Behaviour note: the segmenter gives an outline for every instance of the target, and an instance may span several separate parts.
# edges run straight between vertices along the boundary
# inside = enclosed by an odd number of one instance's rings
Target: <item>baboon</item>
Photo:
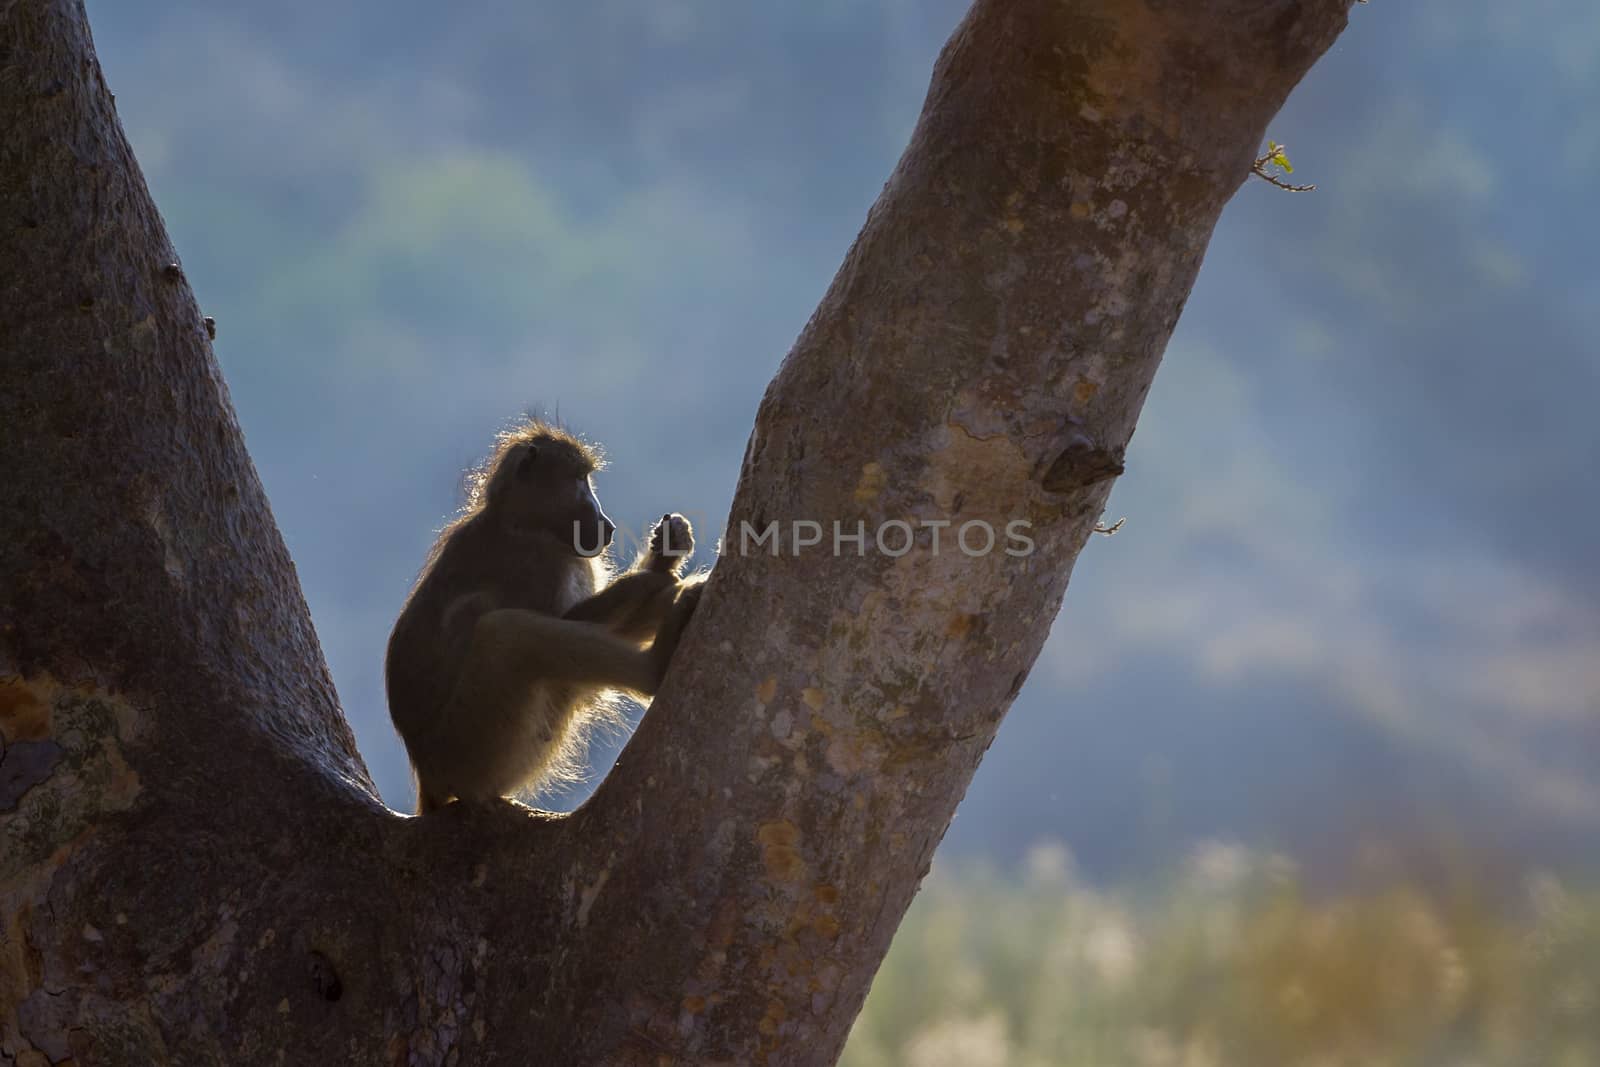
[[[664,515],[630,570],[614,579],[604,553],[616,531],[594,493],[592,476],[601,464],[595,450],[562,429],[538,421],[502,435],[492,456],[475,477],[466,510],[440,533],[395,625],[386,650],[385,679],[391,718],[407,749],[417,785],[419,815],[437,809],[450,800],[483,801],[537,788],[570,773],[587,726],[611,712],[610,696],[618,690],[649,698],[659,686],[701,591],[701,578],[682,579],[694,543],[689,522],[679,514]]]

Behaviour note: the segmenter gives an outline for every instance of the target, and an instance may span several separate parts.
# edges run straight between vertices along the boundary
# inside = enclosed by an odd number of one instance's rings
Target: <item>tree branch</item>
[[[1247,176],[1268,119],[1343,26],[1350,0],[1130,4],[1115,0],[979,0],[942,54],[915,135],[828,293],[766,393],[748,447],[722,555],[679,662],[609,779],[578,816],[589,857],[582,877],[605,883],[589,924],[619,952],[671,936],[686,946],[644,971],[612,968],[615,954],[583,952],[570,1011],[594,1063],[651,1054],[638,1033],[693,1060],[831,1063],[941,836],[1058,613],[1073,561],[1100,516],[1136,418],[1224,203]],[[888,523],[949,523],[937,553],[929,526],[906,555],[833,553],[831,541],[794,552],[794,520],[876,531]],[[1002,532],[1016,519],[1030,523],[1032,555],[964,554],[953,535],[968,521]],[[741,542],[742,523],[760,532],[775,520],[784,532],[779,557]]]
[[[249,458],[198,308],[147,189],[123,135],[94,53],[81,4],[67,0],[6,4],[0,18],[0,266],[5,300],[0,389],[0,568],[8,583],[1,610],[0,676],[49,677],[83,692],[118,693],[133,733],[184,763],[229,756],[239,744],[266,740],[320,771],[376,796],[338,703],[292,566]]]

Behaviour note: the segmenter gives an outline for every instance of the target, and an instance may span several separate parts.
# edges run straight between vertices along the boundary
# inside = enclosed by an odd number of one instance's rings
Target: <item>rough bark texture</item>
[[[0,1053],[16,1063],[830,1064],[955,807],[1046,637],[1224,203],[1248,173],[1269,117],[1343,26],[1349,0],[980,0],[942,54],[918,130],[833,285],[766,394],[748,448],[723,556],[677,667],[614,771],[582,811],[563,819],[512,807],[407,820],[380,804],[342,717],[296,579],[243,444],[198,311],[118,124],[79,0],[0,0],[0,925]],[[961,523],[1030,521],[1033,554],[967,556],[954,537]],[[952,522],[901,556],[876,551],[873,533],[887,522]],[[867,531],[867,554],[833,553],[832,523]],[[738,536],[776,521],[783,530],[779,556]],[[824,543],[795,552],[794,520],[822,523]]]

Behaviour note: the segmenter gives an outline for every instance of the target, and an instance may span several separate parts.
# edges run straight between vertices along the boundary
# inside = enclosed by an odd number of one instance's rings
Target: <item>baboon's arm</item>
[[[671,602],[677,579],[668,572],[637,570],[620,576],[603,590],[573,606],[563,616],[564,620],[579,622],[598,623],[618,628],[656,600],[662,599],[659,609],[663,614]],[[644,636],[654,631],[653,625]]]
[[[491,717],[512,714],[525,702],[533,686],[548,683],[623,689],[645,696],[653,695],[662,672],[648,652],[597,623],[560,618],[525,609],[496,609],[478,618],[451,698],[452,710],[477,709]]]

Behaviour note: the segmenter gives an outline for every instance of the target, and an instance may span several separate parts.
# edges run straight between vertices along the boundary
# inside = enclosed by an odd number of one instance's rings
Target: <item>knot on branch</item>
[[[1045,490],[1055,493],[1064,493],[1088,487],[1118,476],[1124,472],[1124,452],[1122,448],[1109,449],[1099,445],[1080,432],[1050,464],[1040,479]]]
[[[318,995],[328,1002],[337,1002],[343,994],[342,982],[331,960],[322,951],[312,950],[309,955],[309,972],[313,986]]]

